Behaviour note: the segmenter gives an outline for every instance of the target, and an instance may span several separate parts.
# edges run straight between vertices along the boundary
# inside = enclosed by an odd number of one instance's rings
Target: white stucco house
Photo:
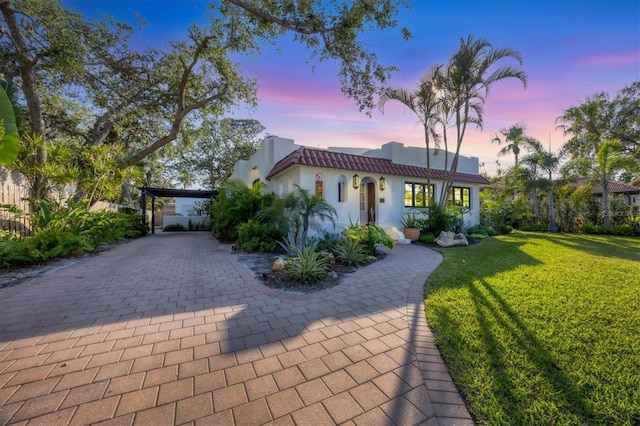
[[[236,165],[231,179],[238,179],[250,186],[262,181],[265,186],[265,190],[280,196],[295,191],[295,185],[321,195],[336,209],[337,219],[334,227],[329,223],[324,225],[327,232],[338,233],[357,220],[362,224],[375,224],[384,227],[394,240],[393,227],[400,229],[402,216],[425,206],[427,185],[426,148],[406,147],[401,143],[389,142],[376,149],[346,148],[335,147],[322,149],[298,145],[291,139],[269,136],[261,142],[259,150],[248,160],[241,160]],[[470,210],[464,217],[466,225],[479,224],[479,188],[489,183],[479,172],[479,162],[477,158],[460,156],[458,170],[453,187],[453,198]],[[443,187],[444,171],[444,153],[441,149],[437,156],[431,151],[431,182],[435,199],[439,197]],[[454,157],[450,153],[449,162]]]

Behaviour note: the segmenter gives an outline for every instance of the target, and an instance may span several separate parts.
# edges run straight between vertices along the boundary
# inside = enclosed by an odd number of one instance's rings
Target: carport
[[[153,224],[155,223],[155,201],[156,197],[188,198],[203,198],[203,199],[216,197],[218,194],[218,190],[199,190],[177,189],[165,188],[141,187],[141,198],[140,200],[144,223],[147,224],[146,207],[146,199],[147,195],[151,195],[151,207],[152,211],[151,226],[150,226],[152,235],[155,232]]]

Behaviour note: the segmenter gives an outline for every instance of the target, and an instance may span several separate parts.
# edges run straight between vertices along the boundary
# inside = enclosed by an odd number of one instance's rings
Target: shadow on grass
[[[469,286],[480,327],[483,342],[486,346],[491,360],[491,367],[500,385],[498,392],[502,393],[508,401],[513,401],[513,407],[504,407],[506,412],[514,412],[517,406],[526,406],[529,395],[518,396],[513,391],[514,386],[504,365],[508,363],[508,355],[501,347],[500,341],[492,331],[492,324],[501,329],[515,341],[519,350],[524,354],[530,365],[534,367],[535,373],[544,378],[548,384],[552,387],[554,395],[562,395],[564,400],[569,404],[568,408],[571,413],[585,419],[592,417],[593,413],[573,385],[571,381],[556,362],[551,354],[538,339],[535,333],[531,332],[511,307],[495,290],[491,285],[484,280],[480,280],[478,286],[474,285]],[[483,294],[479,287],[485,290],[489,296]]]
[[[508,421],[526,423],[532,420],[524,417],[526,407],[536,390],[523,393],[517,390],[516,377],[507,367],[514,364],[513,351],[522,354],[523,360],[533,370],[533,374],[547,383],[553,395],[562,395],[562,402],[566,401],[567,406],[557,408],[561,411],[567,411],[586,420],[593,415],[587,403],[576,389],[575,385],[562,370],[552,355],[535,333],[528,328],[519,315],[489,282],[488,278],[524,266],[535,266],[541,262],[520,250],[522,246],[538,238],[557,240],[554,236],[538,235],[515,235],[506,236],[501,240],[489,240],[478,246],[470,247],[459,252],[447,253],[445,262],[425,284],[426,309],[433,311],[433,318],[428,314],[428,320],[434,329],[439,347],[451,369],[452,377],[461,385],[467,366],[461,364],[470,345],[469,337],[465,335],[465,326],[457,316],[451,302],[456,293],[448,294],[444,303],[435,302],[429,306],[429,296],[441,290],[457,292],[465,290],[469,294],[456,301],[458,308],[473,312],[478,323],[479,345],[486,354],[490,375],[494,380],[493,392],[501,396],[497,399],[502,415],[510,416]],[[499,421],[502,419],[479,419],[486,421]],[[515,347],[506,348],[505,344],[515,344]],[[482,265],[471,269],[469,265]],[[475,412],[476,417],[484,414]],[[468,300],[468,307],[464,299]]]

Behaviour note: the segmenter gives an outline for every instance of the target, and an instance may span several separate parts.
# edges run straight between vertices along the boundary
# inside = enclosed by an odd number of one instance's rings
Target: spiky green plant
[[[350,266],[353,265],[355,266],[363,264],[369,261],[370,257],[365,249],[358,241],[350,239],[341,239],[334,248],[334,253],[337,260],[342,263]]]
[[[288,276],[296,281],[304,283],[312,283],[325,279],[328,273],[329,263],[328,259],[321,257],[319,252],[315,251],[315,244],[310,246],[304,246],[302,250],[294,246],[290,247],[291,252],[294,256],[289,257],[285,269]]]

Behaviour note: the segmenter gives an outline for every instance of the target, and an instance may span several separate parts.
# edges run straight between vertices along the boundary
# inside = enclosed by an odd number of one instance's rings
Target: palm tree
[[[380,98],[380,107],[382,111],[387,101],[392,100],[398,101],[414,113],[423,127],[425,140],[426,150],[427,186],[429,193],[429,204],[433,196],[431,192],[430,139],[434,139],[436,150],[438,147],[438,137],[435,128],[440,119],[440,107],[441,101],[439,97],[439,91],[441,83],[443,65],[434,65],[430,69],[420,80],[417,86],[413,92],[400,88],[395,88],[387,89]]]
[[[532,150],[533,152],[523,157],[521,163],[526,172],[525,186],[530,192],[529,197],[533,207],[533,210],[536,223],[539,223],[539,205],[538,201],[537,190],[542,188],[543,184],[546,188],[547,183],[541,178],[539,173],[541,168],[539,162],[541,161],[540,156],[544,151],[540,142],[535,139],[531,138],[530,142],[532,142]]]
[[[604,142],[597,151],[595,161],[588,158],[576,158],[567,163],[564,168],[566,172],[574,171],[582,175],[586,174],[592,177],[592,181],[601,184],[602,188],[602,207],[604,224],[607,228],[611,226],[611,221],[609,203],[609,182],[615,178],[616,174],[624,170],[632,172],[640,171],[640,165],[633,155],[627,152],[623,152],[623,147],[619,140],[613,139]]]
[[[509,128],[500,129],[500,133],[505,137],[502,139],[496,134],[491,140],[492,143],[505,146],[498,152],[498,155],[503,156],[513,152],[515,159],[515,166],[518,167],[519,163],[519,155],[523,144],[526,143],[527,138],[525,135],[525,130],[524,126],[520,124],[510,126]]]
[[[556,154],[550,151],[544,151],[540,144],[540,149],[532,155],[533,160],[535,161],[542,170],[548,173],[548,178],[547,183],[548,187],[549,209],[549,232],[557,232],[557,227],[555,214],[554,197],[554,184],[552,176],[554,172],[556,172],[559,166],[562,157],[560,154]]]
[[[497,63],[503,59],[514,58],[521,66],[522,58],[520,52],[507,48],[495,48],[487,41],[481,38],[476,39],[470,34],[466,40],[461,38],[459,49],[450,59],[443,82],[446,82],[446,87],[454,116],[456,131],[456,151],[441,196],[441,203],[445,202],[456,174],[459,158],[459,154],[468,123],[482,127],[483,113],[483,106],[491,86],[498,81],[508,78],[518,78],[526,88],[527,76],[522,70],[509,66],[496,67]]]
[[[283,206],[286,211],[286,215],[289,219],[289,238],[290,242],[295,242],[296,247],[301,249],[307,241],[308,232],[309,228],[317,229],[321,229],[320,225],[314,221],[316,218],[323,221],[327,220],[334,224],[337,214],[335,208],[328,203],[325,199],[318,195],[314,194],[310,194],[308,190],[303,189],[296,185],[297,189],[296,191],[285,196],[282,201]]]
[[[608,105],[608,97],[606,93],[602,92],[588,98],[582,105],[571,107],[564,111],[562,115],[557,118],[555,122],[562,122],[556,127],[562,130],[565,135],[571,135],[571,137],[565,144],[563,148],[574,159],[587,157],[593,159],[597,156],[597,153],[605,140],[611,118],[607,115]]]

